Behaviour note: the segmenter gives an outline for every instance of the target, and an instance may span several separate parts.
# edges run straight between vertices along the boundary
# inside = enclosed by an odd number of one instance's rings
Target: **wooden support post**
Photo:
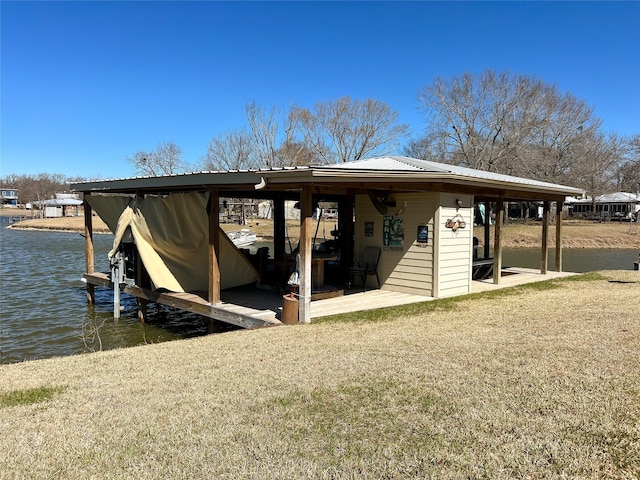
[[[502,251],[502,237],[504,210],[504,203],[502,198],[500,198],[497,203],[494,237],[494,258],[493,281],[494,284],[501,284]]]
[[[145,299],[144,299],[137,297],[136,299],[138,307],[138,320],[142,323],[146,323],[148,315],[148,304],[149,302]]]
[[[300,280],[299,301],[299,323],[310,323],[310,306],[312,291],[312,281],[311,268],[313,231],[312,226],[312,192],[310,186],[304,186],[300,196],[301,217],[300,240],[299,250],[300,254],[299,276]]]
[[[490,216],[491,202],[485,202],[484,230],[484,253],[483,258],[490,258]]]
[[[563,248],[562,241],[562,228],[563,222],[562,213],[564,198],[559,198],[556,202],[556,239],[555,262],[555,269],[557,272],[561,272],[563,267],[562,264],[562,252]]]
[[[220,255],[219,222],[219,190],[210,187],[210,193],[208,213],[209,259],[209,282],[208,301],[213,304],[220,303],[220,268],[219,263]]]
[[[546,275],[548,268],[548,238],[550,205],[550,201],[544,201],[543,204],[542,232],[541,265],[541,274]]]
[[[91,274],[95,272],[94,255],[93,233],[92,216],[92,209],[86,199],[90,194],[85,192],[85,199],[83,203],[84,207],[84,225],[85,245],[86,273]],[[87,302],[92,305],[95,303],[95,288],[93,284],[87,283],[86,294]]]
[[[274,209],[273,213],[274,219],[274,248],[273,257],[277,262],[281,262],[284,260],[285,252],[285,238],[286,234],[285,215],[285,202],[284,198],[277,198],[273,200],[274,204]]]

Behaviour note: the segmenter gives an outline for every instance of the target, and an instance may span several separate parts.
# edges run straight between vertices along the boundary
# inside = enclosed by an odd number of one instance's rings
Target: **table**
[[[311,262],[312,266],[311,270],[312,282],[312,290],[318,290],[324,288],[324,277],[325,261],[333,261],[337,260],[337,255],[333,253],[321,254],[323,253],[313,253]]]

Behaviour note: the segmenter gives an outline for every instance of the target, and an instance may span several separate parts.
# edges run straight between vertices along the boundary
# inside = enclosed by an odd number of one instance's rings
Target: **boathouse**
[[[245,327],[281,323],[267,312],[249,309],[247,297],[224,298],[226,293],[242,288],[264,288],[265,277],[282,289],[295,282],[297,319],[301,323],[311,322],[311,301],[360,289],[436,298],[471,292],[474,277],[491,275],[494,283],[501,283],[504,204],[510,201],[543,202],[540,272],[546,275],[550,211],[552,203],[561,208],[566,197],[584,193],[577,188],[393,155],[333,165],[294,167],[241,171],[205,172],[78,183],[71,186],[72,190],[83,193],[86,236],[86,275],[89,302],[93,300],[93,289],[96,284],[122,290],[138,297],[142,318],[147,302],[159,302]],[[236,249],[219,227],[220,198],[242,198],[273,202],[273,249],[258,260]],[[96,211],[115,235],[110,258],[119,268],[109,274],[94,272],[92,211]],[[330,249],[314,242],[317,227],[312,216],[318,202],[331,202],[339,208]],[[285,204],[293,200],[300,209],[300,235],[294,249],[286,239]],[[555,270],[562,271],[562,216],[557,214]],[[493,247],[490,251],[489,212],[493,212]],[[484,221],[477,220],[479,206],[485,212]],[[332,280],[326,280],[330,269]]]

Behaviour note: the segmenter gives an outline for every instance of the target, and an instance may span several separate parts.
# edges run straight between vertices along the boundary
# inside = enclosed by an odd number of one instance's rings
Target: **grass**
[[[0,409],[0,478],[315,478],[319,479],[404,478],[537,478],[631,479],[640,477],[640,318],[634,301],[638,296],[637,272],[605,272],[580,276],[580,281],[564,280],[452,299],[432,308],[433,302],[387,310],[384,321],[335,321],[304,326],[245,331],[71,357],[0,366],[0,392],[22,391],[54,384],[67,386],[46,402]]]
[[[597,272],[590,272],[584,274],[537,282],[510,287],[498,290],[486,291],[460,296],[442,298],[424,302],[351,313],[347,316],[343,315],[335,315],[317,318],[313,323],[378,322],[392,320],[401,316],[408,316],[430,312],[442,312],[456,310],[461,304],[479,299],[493,299],[525,294],[530,291],[542,291],[558,288],[562,282],[592,282],[598,280],[606,280],[605,276]]]
[[[64,389],[57,387],[40,387],[23,390],[19,390],[5,393],[0,393],[0,408],[30,405],[46,402],[50,400],[58,393],[62,392]]]

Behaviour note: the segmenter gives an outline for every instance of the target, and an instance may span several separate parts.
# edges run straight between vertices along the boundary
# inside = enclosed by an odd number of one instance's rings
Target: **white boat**
[[[236,247],[244,247],[252,245],[257,239],[257,235],[249,230],[247,229],[243,229],[238,231],[227,232],[227,236],[232,240]]]

